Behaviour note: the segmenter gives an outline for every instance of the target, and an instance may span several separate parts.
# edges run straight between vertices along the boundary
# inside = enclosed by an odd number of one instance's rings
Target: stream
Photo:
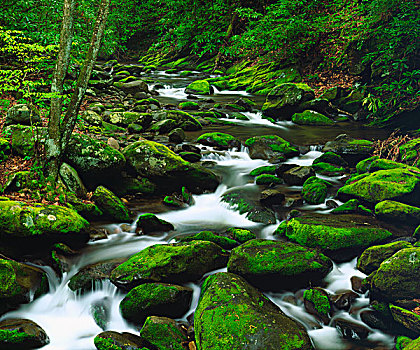
[[[108,281],[96,284],[93,290],[82,295],[74,293],[67,286],[69,279],[84,266],[109,259],[127,257],[151,245],[173,242],[175,236],[195,233],[205,230],[221,231],[229,227],[247,228],[256,233],[258,238],[274,239],[272,235],[275,229],[284,218],[279,216],[276,224],[267,226],[250,221],[221,201],[221,195],[228,189],[239,187],[257,187],[249,174],[251,170],[270,163],[264,160],[250,158],[246,147],[223,151],[201,146],[203,150],[202,162],[211,162],[213,171],[221,175],[223,180],[215,192],[194,196],[195,204],[183,210],[153,209],[156,204],[143,202],[133,206],[138,215],[148,212],[155,212],[159,217],[173,224],[176,231],[158,236],[139,236],[134,233],[134,220],[131,224],[131,232],[127,232],[127,225],[109,223],[101,226],[114,233],[106,239],[88,243],[78,256],[72,259],[70,271],[59,278],[50,267],[40,266],[47,272],[50,286],[50,292],[32,302],[4,315],[2,319],[15,317],[33,320],[45,330],[50,339],[50,344],[42,348],[46,350],[86,350],[95,349],[93,338],[102,331],[92,318],[92,305],[99,302],[107,306],[109,319],[105,329],[138,334],[138,329],[124,320],[119,311],[119,304],[125,295]],[[342,133],[358,138],[375,139],[387,137],[388,133],[383,130],[367,128],[351,122],[338,123],[331,127],[317,127],[299,126],[287,121],[274,124],[263,118],[260,112],[247,112],[248,121],[228,119],[236,125],[210,125],[200,131],[187,133],[187,141],[193,141],[204,132],[219,131],[231,134],[243,140],[251,136],[274,134],[300,146],[309,146],[307,154],[287,160],[288,164],[311,165],[313,160],[321,155],[320,145]],[[369,307],[369,300],[366,295],[360,295],[353,303],[349,312],[339,310],[334,317],[349,319],[370,329],[370,335],[362,343],[355,335],[353,340],[345,340],[331,322],[325,325],[304,310],[301,291],[265,294],[288,315],[302,323],[306,328],[315,348],[319,350],[334,350],[393,349],[394,343],[392,336],[370,328],[360,320],[360,312]],[[163,87],[155,89],[159,92],[158,100],[163,104],[177,104],[188,99],[183,89],[191,82],[203,76],[197,71],[194,76],[182,78],[178,75],[157,71],[147,74],[148,78],[156,79]],[[324,280],[322,286],[331,293],[351,289],[350,276],[366,276],[356,269],[356,259],[349,262],[337,264]],[[216,91],[212,96],[198,97],[204,101],[210,98],[215,102],[226,103],[245,96],[254,100],[260,105],[264,98],[239,91]],[[198,302],[200,287],[200,282],[186,284],[194,290],[193,302],[184,319],[193,312]],[[297,206],[299,210],[326,213],[330,211],[325,204]],[[288,191],[300,194],[301,186],[289,186]],[[340,177],[322,177],[338,184]],[[155,84],[148,84],[152,89]]]

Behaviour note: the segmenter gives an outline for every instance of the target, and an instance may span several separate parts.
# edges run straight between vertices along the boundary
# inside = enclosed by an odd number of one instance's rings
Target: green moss
[[[316,288],[312,288],[314,289],[308,289],[304,291],[303,299],[308,301],[312,303],[316,311],[322,315],[323,315],[328,317],[331,311],[331,305],[329,299],[327,295],[325,295],[326,293]]]
[[[210,95],[212,91],[212,89],[208,81],[204,80],[197,80],[187,86],[186,91],[186,93],[189,93],[203,95]]]
[[[305,111],[301,113],[295,113],[292,117],[292,121],[296,124],[302,125],[323,126],[333,125],[334,121],[322,114],[314,111],[308,110]]]
[[[188,242],[198,240],[205,241],[209,241],[214,243],[225,249],[231,249],[238,245],[236,241],[229,238],[214,234],[213,232],[209,231],[201,231],[201,232],[194,235],[185,237],[177,238],[177,241],[184,242]]]
[[[420,164],[419,156],[420,152],[420,138],[416,138],[416,139],[411,140],[399,147],[399,152],[401,160],[405,162],[410,165],[417,166],[419,166]]]
[[[351,197],[361,199],[373,203],[388,199],[397,200],[400,198],[404,198],[406,203],[416,203],[418,200],[420,186],[417,185],[420,183],[420,174],[407,169],[399,168],[386,170],[381,170],[368,175],[361,176],[354,179],[352,183],[348,184],[338,190],[337,195],[341,198],[347,200],[351,198]]]
[[[225,251],[214,243],[202,241],[195,241],[187,243],[180,243],[151,246],[132,256],[125,262],[112,271],[110,280],[115,284],[119,286],[132,286],[147,282],[170,282],[181,283],[198,279],[205,273],[224,266],[226,261]]]
[[[205,145],[221,147],[226,149],[230,147],[238,147],[240,144],[239,140],[233,136],[229,134],[218,132],[213,132],[211,133],[207,133],[203,134],[197,138],[197,142]]]
[[[195,110],[199,109],[199,104],[195,102],[191,101],[186,101],[188,102],[183,102],[179,103],[178,107],[183,110]]]
[[[375,206],[375,215],[384,220],[395,222],[397,221],[406,223],[416,225],[420,224],[420,208],[390,200],[386,200],[379,203]]]
[[[420,347],[420,337],[416,339],[409,343],[404,349],[405,350],[418,350]]]
[[[25,342],[37,339],[36,335],[31,335],[24,332],[22,332],[18,330],[6,330],[0,329],[0,344],[3,345],[14,345],[16,346]]]
[[[348,165],[346,161],[339,155],[333,152],[326,152],[321,155],[321,156],[317,158],[313,161],[313,166],[314,164],[323,163],[327,163],[336,165],[341,166],[343,167]]]
[[[327,194],[327,186],[325,183],[325,181],[316,177],[311,177],[307,179],[303,185],[301,194],[303,198],[307,203],[312,204],[320,204],[324,202],[326,198]]]
[[[0,162],[1,162],[7,159],[11,151],[11,148],[8,140],[3,138],[0,138]]]
[[[250,172],[250,176],[258,176],[264,174],[269,174],[274,175],[277,168],[277,166],[262,166],[255,169]]]
[[[395,349],[396,350],[402,350],[406,348],[412,340],[412,339],[405,336],[398,336],[396,340]]]
[[[293,241],[306,247],[319,248],[325,250],[333,251],[345,248],[351,248],[355,249],[365,247],[383,240],[393,235],[388,231],[381,228],[368,225],[364,226],[355,225],[344,216],[340,217],[336,216],[325,219],[317,216],[307,216],[305,217],[299,217],[282,223],[275,232],[275,235],[283,235]]]
[[[237,228],[230,228],[226,230],[227,235],[233,239],[241,243],[244,243],[248,241],[256,238],[256,235],[252,232],[250,230]]]
[[[124,350],[113,342],[111,339],[108,339],[97,337],[94,338],[94,343],[97,349],[100,350]]]
[[[147,318],[145,323],[143,327],[140,332],[140,336],[148,341],[154,345],[160,350],[185,350],[182,344],[187,340],[186,335],[180,331],[175,322],[175,321],[161,317],[161,318],[152,316]]]
[[[368,146],[370,147],[373,146],[373,142],[368,140],[359,139],[355,139],[348,142],[351,145]]]
[[[290,145],[290,143],[282,138],[276,135],[264,135],[262,136],[258,136],[250,138],[245,141],[245,145],[249,147],[253,146],[257,143],[262,143],[269,147],[272,151],[282,153],[287,156],[294,156],[300,153],[297,149]]]
[[[17,283],[17,276],[15,272],[15,268],[13,262],[8,260],[0,259],[0,279],[2,282],[0,285],[0,294],[2,298],[11,298],[20,294],[22,290],[21,286]]]
[[[359,174],[361,174],[369,172],[370,167],[372,162],[380,157],[376,156],[373,156],[363,160],[358,163],[357,162],[356,169]]]
[[[327,175],[327,174],[331,176],[338,175],[342,174],[346,170],[342,167],[337,167],[331,164],[322,162],[318,162],[318,163],[312,165],[312,168],[318,173]]]
[[[264,185],[279,184],[283,183],[283,180],[274,175],[268,174],[260,174],[262,175],[258,175],[255,180],[257,185]]]
[[[130,219],[130,214],[128,210],[124,204],[116,195],[106,188],[102,186],[98,186],[93,194],[92,199],[95,203],[103,212],[107,216],[111,218],[119,221],[128,222]]]

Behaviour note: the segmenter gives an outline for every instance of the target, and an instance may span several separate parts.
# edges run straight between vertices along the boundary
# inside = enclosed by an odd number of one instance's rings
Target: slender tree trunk
[[[76,0],[65,0],[63,8],[63,19],[60,37],[60,45],[56,64],[52,81],[51,92],[55,95],[51,100],[51,104],[48,129],[48,138],[45,145],[46,159],[46,173],[54,179],[57,177],[59,164],[59,159],[61,152],[59,140],[60,140],[60,121],[62,110],[62,100],[64,79],[68,69],[73,36],[73,26]]]
[[[220,48],[215,60],[215,62],[213,70],[214,71],[218,68],[219,64],[222,54],[222,49],[226,46],[228,41],[232,35],[233,33],[235,24],[238,16],[236,12],[235,12],[232,17],[228,28],[224,39],[224,42],[221,48]]]
[[[72,30],[75,4],[75,0],[65,0],[63,24],[60,40],[60,49],[52,84],[52,92],[57,93],[60,97],[53,97],[51,103],[51,107],[49,127],[49,138],[46,143],[46,175],[51,181],[55,182],[58,176],[59,168],[61,164],[62,158],[76,123],[78,115],[99,50],[105,29],[109,8],[110,0],[101,0],[101,2],[92,35],[89,49],[77,81],[70,103],[64,116],[61,122],[63,85],[64,79],[68,69],[71,45],[73,34]]]

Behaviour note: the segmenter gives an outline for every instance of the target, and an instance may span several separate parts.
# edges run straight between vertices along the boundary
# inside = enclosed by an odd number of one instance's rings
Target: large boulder
[[[307,203],[316,205],[324,202],[326,198],[328,189],[326,181],[315,176],[309,178],[304,182],[303,187],[301,193],[303,198]]]
[[[83,180],[85,180],[87,185],[104,184],[104,180],[109,177],[119,174],[125,164],[125,158],[119,151],[111,147],[102,141],[94,139],[87,135],[79,134],[73,134],[67,147],[65,155],[65,161],[75,168]]]
[[[87,191],[85,187],[76,170],[67,163],[62,163],[61,168],[60,166],[59,172],[60,176],[67,188],[77,196],[81,198],[86,198],[87,194]]]
[[[48,291],[48,281],[45,272],[38,268],[20,263],[12,260],[0,259],[0,277],[1,281],[0,288],[0,315],[17,307],[23,303],[28,303],[32,300],[33,296],[37,297]]]
[[[153,182],[159,185],[161,190],[175,191],[180,189],[183,185],[193,192],[201,192],[205,190],[214,191],[219,183],[218,177],[211,171],[199,165],[189,163],[162,144],[146,140],[141,140],[126,147],[123,151],[124,156],[125,156],[130,167],[136,171],[138,175],[148,178]]]
[[[152,116],[150,113],[128,112],[115,112],[110,114],[109,118],[109,122],[119,126],[126,127],[133,123],[137,125],[141,126],[146,129],[151,124],[152,120]]]
[[[313,349],[305,328],[299,323],[286,316],[280,309],[258,290],[250,285],[240,276],[230,273],[217,273],[207,278],[203,284],[199,302],[194,317],[194,329],[197,348],[201,350],[223,350],[227,349],[236,350],[248,349],[275,350],[306,350]]]
[[[335,140],[327,142],[323,148],[322,152],[333,152],[341,156],[347,162],[351,165],[354,165],[358,162],[366,158],[370,155],[373,150],[373,142],[368,140],[355,139],[345,134],[337,136]]]
[[[146,349],[155,350],[152,344],[151,344],[146,340],[134,334],[128,333],[126,332],[120,333],[113,331],[106,331],[97,335],[94,339],[94,344],[97,350],[125,350]]]
[[[294,243],[259,239],[254,239],[243,244],[232,250],[228,263],[228,272],[234,273],[243,277],[249,282],[260,289],[275,291],[305,286],[311,282],[315,282],[320,280],[326,276],[332,268],[332,264],[331,260],[316,250],[306,248]]]
[[[298,84],[290,83],[284,83],[286,84],[281,84],[275,87],[270,91],[262,108],[263,113],[268,116],[275,119],[286,120],[291,118],[293,114],[299,110],[299,105],[311,100],[315,97],[315,93],[308,85],[299,83]]]
[[[201,130],[202,126],[198,120],[190,114],[186,112],[178,110],[161,110],[153,113],[153,119],[162,122],[166,120],[170,120],[173,125],[172,129],[179,128],[188,131],[194,131]]]
[[[125,83],[121,82],[115,82],[113,85],[118,88],[124,91],[125,93],[134,95],[135,94],[139,92],[149,93],[148,85],[143,81],[141,80],[138,80],[134,81]]]
[[[288,185],[295,186],[302,186],[307,180],[315,175],[315,171],[309,166],[296,166],[289,170],[285,171],[282,175],[282,176],[284,180]]]
[[[354,198],[373,204],[386,200],[391,200],[413,205],[420,205],[420,172],[402,168],[396,168],[388,170],[381,170],[373,173],[356,179],[338,190],[337,195],[340,200],[345,201],[349,199]]]
[[[120,310],[123,317],[128,320],[137,323],[142,324],[148,316],[163,316],[171,318],[180,318],[189,310],[192,299],[193,291],[191,288],[172,284],[156,283],[147,283],[136,287],[131,290],[120,303]]]
[[[298,149],[294,147],[287,141],[280,137],[276,135],[265,135],[263,136],[257,136],[249,138],[245,141],[245,145],[249,148],[249,154],[252,159],[263,159],[271,161],[276,162],[299,155]]]
[[[102,186],[98,186],[92,196],[92,199],[105,216],[111,219],[123,222],[128,222],[130,219],[130,213],[123,202],[116,195],[106,188]]]
[[[209,95],[214,92],[212,91],[214,90],[207,80],[198,80],[193,82],[186,87],[185,91],[187,94],[208,95]]]
[[[138,285],[150,282],[181,283],[193,281],[198,279],[208,272],[225,266],[227,259],[227,254],[221,247],[211,242],[197,241],[186,243],[160,244],[149,247],[130,257],[128,261],[120,265],[111,272],[111,282],[123,289],[131,289]]]
[[[40,348],[50,343],[49,338],[44,330],[37,324],[31,320],[23,319],[7,319],[0,322],[0,349],[27,350]]]
[[[36,155],[36,148],[45,143],[47,135],[47,128],[43,127],[34,127],[22,125],[9,125],[4,129],[3,133],[11,136],[10,141],[11,147],[14,154],[19,155],[23,157]]]
[[[18,240],[27,239],[53,242],[62,241],[71,241],[78,240],[87,241],[88,237],[87,230],[90,224],[75,211],[71,209],[59,206],[40,204],[38,203],[30,204],[14,201],[0,201],[0,237],[3,240]]]
[[[330,119],[326,116],[320,113],[310,110],[305,110],[304,112],[300,113],[295,113],[292,117],[293,124],[294,123],[300,125],[321,126],[327,126],[334,125],[334,121]]]
[[[371,287],[372,297],[376,299],[381,299],[392,302],[392,301],[408,299],[411,300],[420,298],[420,247],[413,247],[400,250],[388,259],[382,262],[378,270],[373,276],[371,280]]]
[[[339,215],[329,216],[316,214],[312,214],[295,218],[281,223],[275,232],[276,235],[281,235],[286,237],[290,240],[306,247],[321,249],[322,252],[335,260],[342,261],[348,260],[355,257],[362,250],[375,243],[379,243],[392,235],[392,233],[378,226],[373,219],[368,218],[364,216],[348,215]]]
[[[210,133],[206,133],[201,135],[197,138],[197,142],[201,144],[218,148],[227,150],[227,149],[235,147],[236,148],[240,148],[241,144],[239,140],[235,137],[229,134],[222,133],[218,132],[214,132]]]
[[[420,208],[401,203],[394,201],[388,200],[380,202],[375,206],[375,215],[381,219],[387,221],[404,223],[414,225],[416,226],[420,224]]]
[[[41,119],[39,114],[34,107],[24,104],[17,104],[8,109],[6,114],[5,125],[10,125],[14,124],[27,125],[29,126],[41,124]]]
[[[370,247],[363,252],[357,261],[357,269],[368,275],[375,271],[379,268],[381,263],[392,256],[400,250],[407,248],[412,248],[412,246],[409,242],[403,241],[397,241],[382,245],[378,245]]]

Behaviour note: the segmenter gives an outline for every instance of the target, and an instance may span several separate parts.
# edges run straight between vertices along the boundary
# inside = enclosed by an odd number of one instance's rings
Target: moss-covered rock
[[[20,125],[10,125],[4,128],[3,134],[10,135],[10,142],[11,148],[14,154],[19,155],[23,157],[27,157],[34,156],[36,152],[36,148],[45,143],[47,135],[47,128],[43,127],[36,127]]]
[[[326,126],[333,125],[334,121],[322,114],[311,110],[305,110],[304,112],[300,113],[295,113],[292,117],[292,121],[296,124],[302,125],[321,126]]]
[[[211,171],[199,165],[189,163],[162,144],[151,141],[141,140],[126,147],[123,152],[130,167],[136,171],[138,175],[145,177],[157,184],[161,190],[177,191],[183,186],[187,186],[189,190],[196,193],[205,190],[214,191],[219,183],[218,177]]]
[[[81,117],[84,121],[90,125],[97,126],[101,126],[103,121],[101,116],[96,112],[93,110],[88,109],[90,110],[85,110],[81,115]]]
[[[416,333],[414,334],[420,334],[420,315],[404,308],[391,304],[389,306],[393,319],[407,329],[408,329],[412,331]]]
[[[366,217],[343,215],[329,216],[313,214],[291,219],[280,224],[274,235],[282,235],[295,242],[304,246],[314,248],[319,248],[327,255],[336,260],[346,260],[355,257],[361,249],[364,249],[373,244],[378,243],[391,236],[391,232],[377,226],[374,221]]]
[[[139,92],[142,92],[149,93],[148,85],[143,81],[141,80],[138,80],[134,81],[125,83],[119,82],[114,82],[113,85],[114,86],[128,94],[133,94],[133,95]]]
[[[120,303],[120,310],[123,317],[132,322],[142,324],[148,316],[163,316],[171,318],[180,318],[188,311],[191,303],[193,292],[191,288],[171,284],[157,283],[147,283],[136,287],[131,290]]]
[[[207,278],[203,284],[198,306],[195,313],[194,323],[195,338],[198,350],[222,350],[229,349],[234,350],[251,349],[280,350],[306,350],[313,349],[310,340],[303,326],[285,315],[281,310],[259,291],[250,285],[240,276],[230,273],[217,273]]]
[[[273,165],[274,166],[262,166],[252,170],[250,173],[250,176],[258,176],[264,174],[266,174],[275,175],[276,173],[277,166]]]
[[[86,231],[90,224],[73,210],[60,206],[40,204],[38,203],[30,204],[14,201],[0,201],[0,236],[2,239],[13,240],[18,238],[45,239],[55,241],[73,239],[79,238],[87,240],[87,236]]]
[[[213,89],[209,82],[205,80],[197,80],[190,84],[189,84],[185,90],[186,93],[189,94],[205,95],[209,95],[213,93]]]
[[[328,163],[323,162],[319,162],[317,163],[312,165],[312,169],[317,173],[322,175],[331,176],[338,176],[344,174],[345,170],[343,167],[339,167]]]
[[[152,116],[150,113],[128,112],[112,112],[109,117],[109,123],[123,127],[126,127],[133,123],[141,126],[146,129],[151,123],[152,121]]]
[[[11,107],[7,111],[5,120],[4,124],[7,125],[5,126],[15,124],[32,126],[33,125],[41,125],[41,120],[40,115],[35,106],[31,105],[23,104],[16,104]]]
[[[182,110],[199,110],[200,107],[198,103],[191,101],[185,101],[187,102],[183,102],[179,103],[178,108]]]
[[[358,259],[357,264],[357,269],[368,275],[377,270],[382,262],[387,259],[394,255],[399,250],[413,247],[410,243],[403,241],[398,241],[387,244],[370,247],[364,251]]]
[[[159,218],[154,214],[150,213],[146,213],[139,216],[139,217],[136,223],[137,228],[138,232],[140,230],[145,234],[153,234],[153,233],[169,231],[174,230],[174,226],[170,223],[164,220]]]
[[[122,258],[116,259],[108,260],[90,265],[84,267],[69,280],[68,286],[71,290],[79,292],[88,292],[92,290],[98,282],[100,282],[109,279],[111,272],[119,265],[126,261],[128,259]]]
[[[283,180],[274,175],[268,174],[261,174],[256,177],[255,181],[257,185],[272,185],[279,184],[283,183]]]
[[[373,159],[368,163],[366,165],[367,170],[371,173],[375,172],[379,170],[387,170],[391,169],[402,168],[409,169],[415,172],[420,170],[417,167],[413,167],[406,164],[386,159],[376,158],[377,159]]]
[[[349,164],[339,155],[333,152],[325,152],[320,156],[313,161],[313,165],[320,163],[326,163],[336,165],[341,167],[345,167]]]
[[[241,144],[239,140],[235,137],[231,135],[223,133],[217,132],[213,132],[211,133],[207,133],[203,134],[197,138],[197,142],[201,144],[219,148],[228,150],[227,149],[235,147],[235,148],[239,148]]]
[[[354,181],[344,186],[338,190],[337,195],[340,200],[346,201],[349,199],[354,198],[371,203],[375,203],[386,200],[393,200],[408,204],[416,205],[420,204],[420,172],[415,172],[407,169],[399,168],[387,170],[381,170],[354,180]]]
[[[282,176],[284,180],[288,185],[297,186],[302,186],[307,180],[315,175],[314,171],[311,167],[307,166],[296,166],[284,172]]]
[[[140,332],[140,336],[144,339],[151,343],[158,350],[185,350],[185,347],[183,345],[187,340],[187,336],[185,330],[178,325],[177,322],[169,318],[164,317],[150,316],[146,320]]]
[[[124,204],[116,195],[106,188],[102,186],[98,186],[93,194],[92,199],[102,212],[106,216],[111,219],[123,222],[128,222],[130,219],[130,214],[128,210]]]
[[[310,177],[304,182],[301,194],[303,198],[307,203],[312,204],[320,204],[324,202],[326,198],[328,189],[326,181],[316,177]]]
[[[44,330],[37,324],[31,320],[23,319],[8,319],[0,322],[0,349],[26,350],[40,348],[50,343],[49,338]]]
[[[420,138],[416,138],[416,139],[411,140],[404,144],[399,147],[399,151],[400,157],[405,162],[410,165],[415,166],[420,166],[420,162],[419,158],[420,152]]]
[[[117,286],[124,289],[130,289],[141,284],[151,282],[181,283],[198,280],[203,274],[208,272],[225,266],[227,259],[227,254],[222,248],[212,242],[200,241],[194,241],[188,243],[160,244],[149,247],[130,257],[128,261],[122,264],[112,271],[110,280]]]
[[[253,239],[232,250],[228,263],[228,272],[234,273],[243,277],[252,284],[260,289],[275,291],[305,286],[310,282],[318,281],[325,277],[332,268],[332,262],[325,256],[316,250],[306,248],[290,242],[283,242],[259,239]]]
[[[375,215],[381,219],[392,222],[399,222],[418,226],[420,223],[420,208],[397,202],[395,201],[387,200],[378,203],[375,207]]]
[[[323,148],[322,152],[333,152],[341,156],[345,161],[351,165],[354,165],[360,161],[370,156],[373,149],[373,142],[368,140],[355,139],[345,134],[337,136],[335,140],[327,142]]]
[[[48,291],[48,281],[45,272],[35,267],[22,264],[12,260],[0,259],[0,278],[1,282],[0,287],[0,315],[17,307],[23,303],[28,303],[32,300],[33,296],[37,297]]]
[[[76,170],[67,163],[62,163],[59,172],[61,178],[69,191],[73,192],[77,196],[81,198],[86,198],[87,192],[85,187]]]
[[[81,134],[73,134],[66,150],[65,157],[65,161],[76,169],[79,175],[89,184],[93,184],[104,183],[104,180],[109,176],[115,175],[119,173],[125,164],[125,158],[122,153],[111,147],[102,141],[94,139],[87,135]]]
[[[224,236],[218,235],[210,231],[202,231],[194,235],[179,238],[175,239],[180,242],[189,242],[198,240],[205,241],[209,241],[214,243],[218,245],[224,249],[228,249],[229,250],[237,246],[238,242],[237,241]]]
[[[350,214],[369,215],[373,215],[373,211],[360,204],[360,202],[356,199],[352,199],[335,208],[330,212],[333,214]]]
[[[222,201],[229,204],[232,208],[232,209],[236,210],[241,214],[245,214],[248,219],[252,221],[267,224],[274,224],[276,221],[276,219],[274,211],[268,208],[263,207],[259,201],[254,189],[244,188],[236,188],[229,190],[222,195]]]
[[[290,158],[299,155],[299,151],[294,147],[287,141],[280,137],[276,135],[266,135],[262,136],[257,136],[250,138],[245,141],[245,145],[249,148],[249,154],[252,159],[264,159],[272,161],[276,161],[281,160],[285,158]]]
[[[116,195],[120,196],[131,195],[141,193],[146,194],[150,194],[155,193],[157,186],[152,182],[148,179],[143,177],[137,177],[123,176],[119,178],[119,182],[117,183],[114,182],[109,185],[111,189]]]
[[[168,133],[174,129],[178,127],[178,123],[175,121],[171,119],[164,119],[166,120],[161,120],[152,124],[149,130],[160,134],[164,134]]]
[[[312,99],[315,97],[314,91],[306,84],[301,84],[285,83],[275,87],[270,91],[262,108],[264,114],[275,119],[285,120],[286,119],[290,119],[297,110],[299,105]]]
[[[192,115],[184,111],[178,110],[161,110],[153,113],[153,119],[158,121],[167,120],[172,120],[175,127],[179,127],[187,131],[194,131],[201,130],[202,126],[200,122]]]
[[[236,228],[230,228],[226,230],[226,234],[232,239],[240,243],[244,243],[248,241],[256,238],[256,234],[251,231],[246,229]]]
[[[407,350],[416,350],[420,348],[420,337],[416,339],[411,342],[405,347],[402,349]]]
[[[154,349],[150,343],[146,340],[136,335],[127,332],[121,333],[116,332],[112,331],[106,331],[97,335],[94,339],[94,344],[97,350],[150,350]]]
[[[376,299],[391,301],[403,299],[420,299],[420,247],[401,249],[388,259],[382,262],[378,270],[373,276],[371,280],[371,288],[372,296]]]
[[[308,312],[313,314],[318,317],[325,322],[328,322],[332,308],[330,300],[327,292],[320,288],[312,288],[304,291],[303,297],[305,308]]]

